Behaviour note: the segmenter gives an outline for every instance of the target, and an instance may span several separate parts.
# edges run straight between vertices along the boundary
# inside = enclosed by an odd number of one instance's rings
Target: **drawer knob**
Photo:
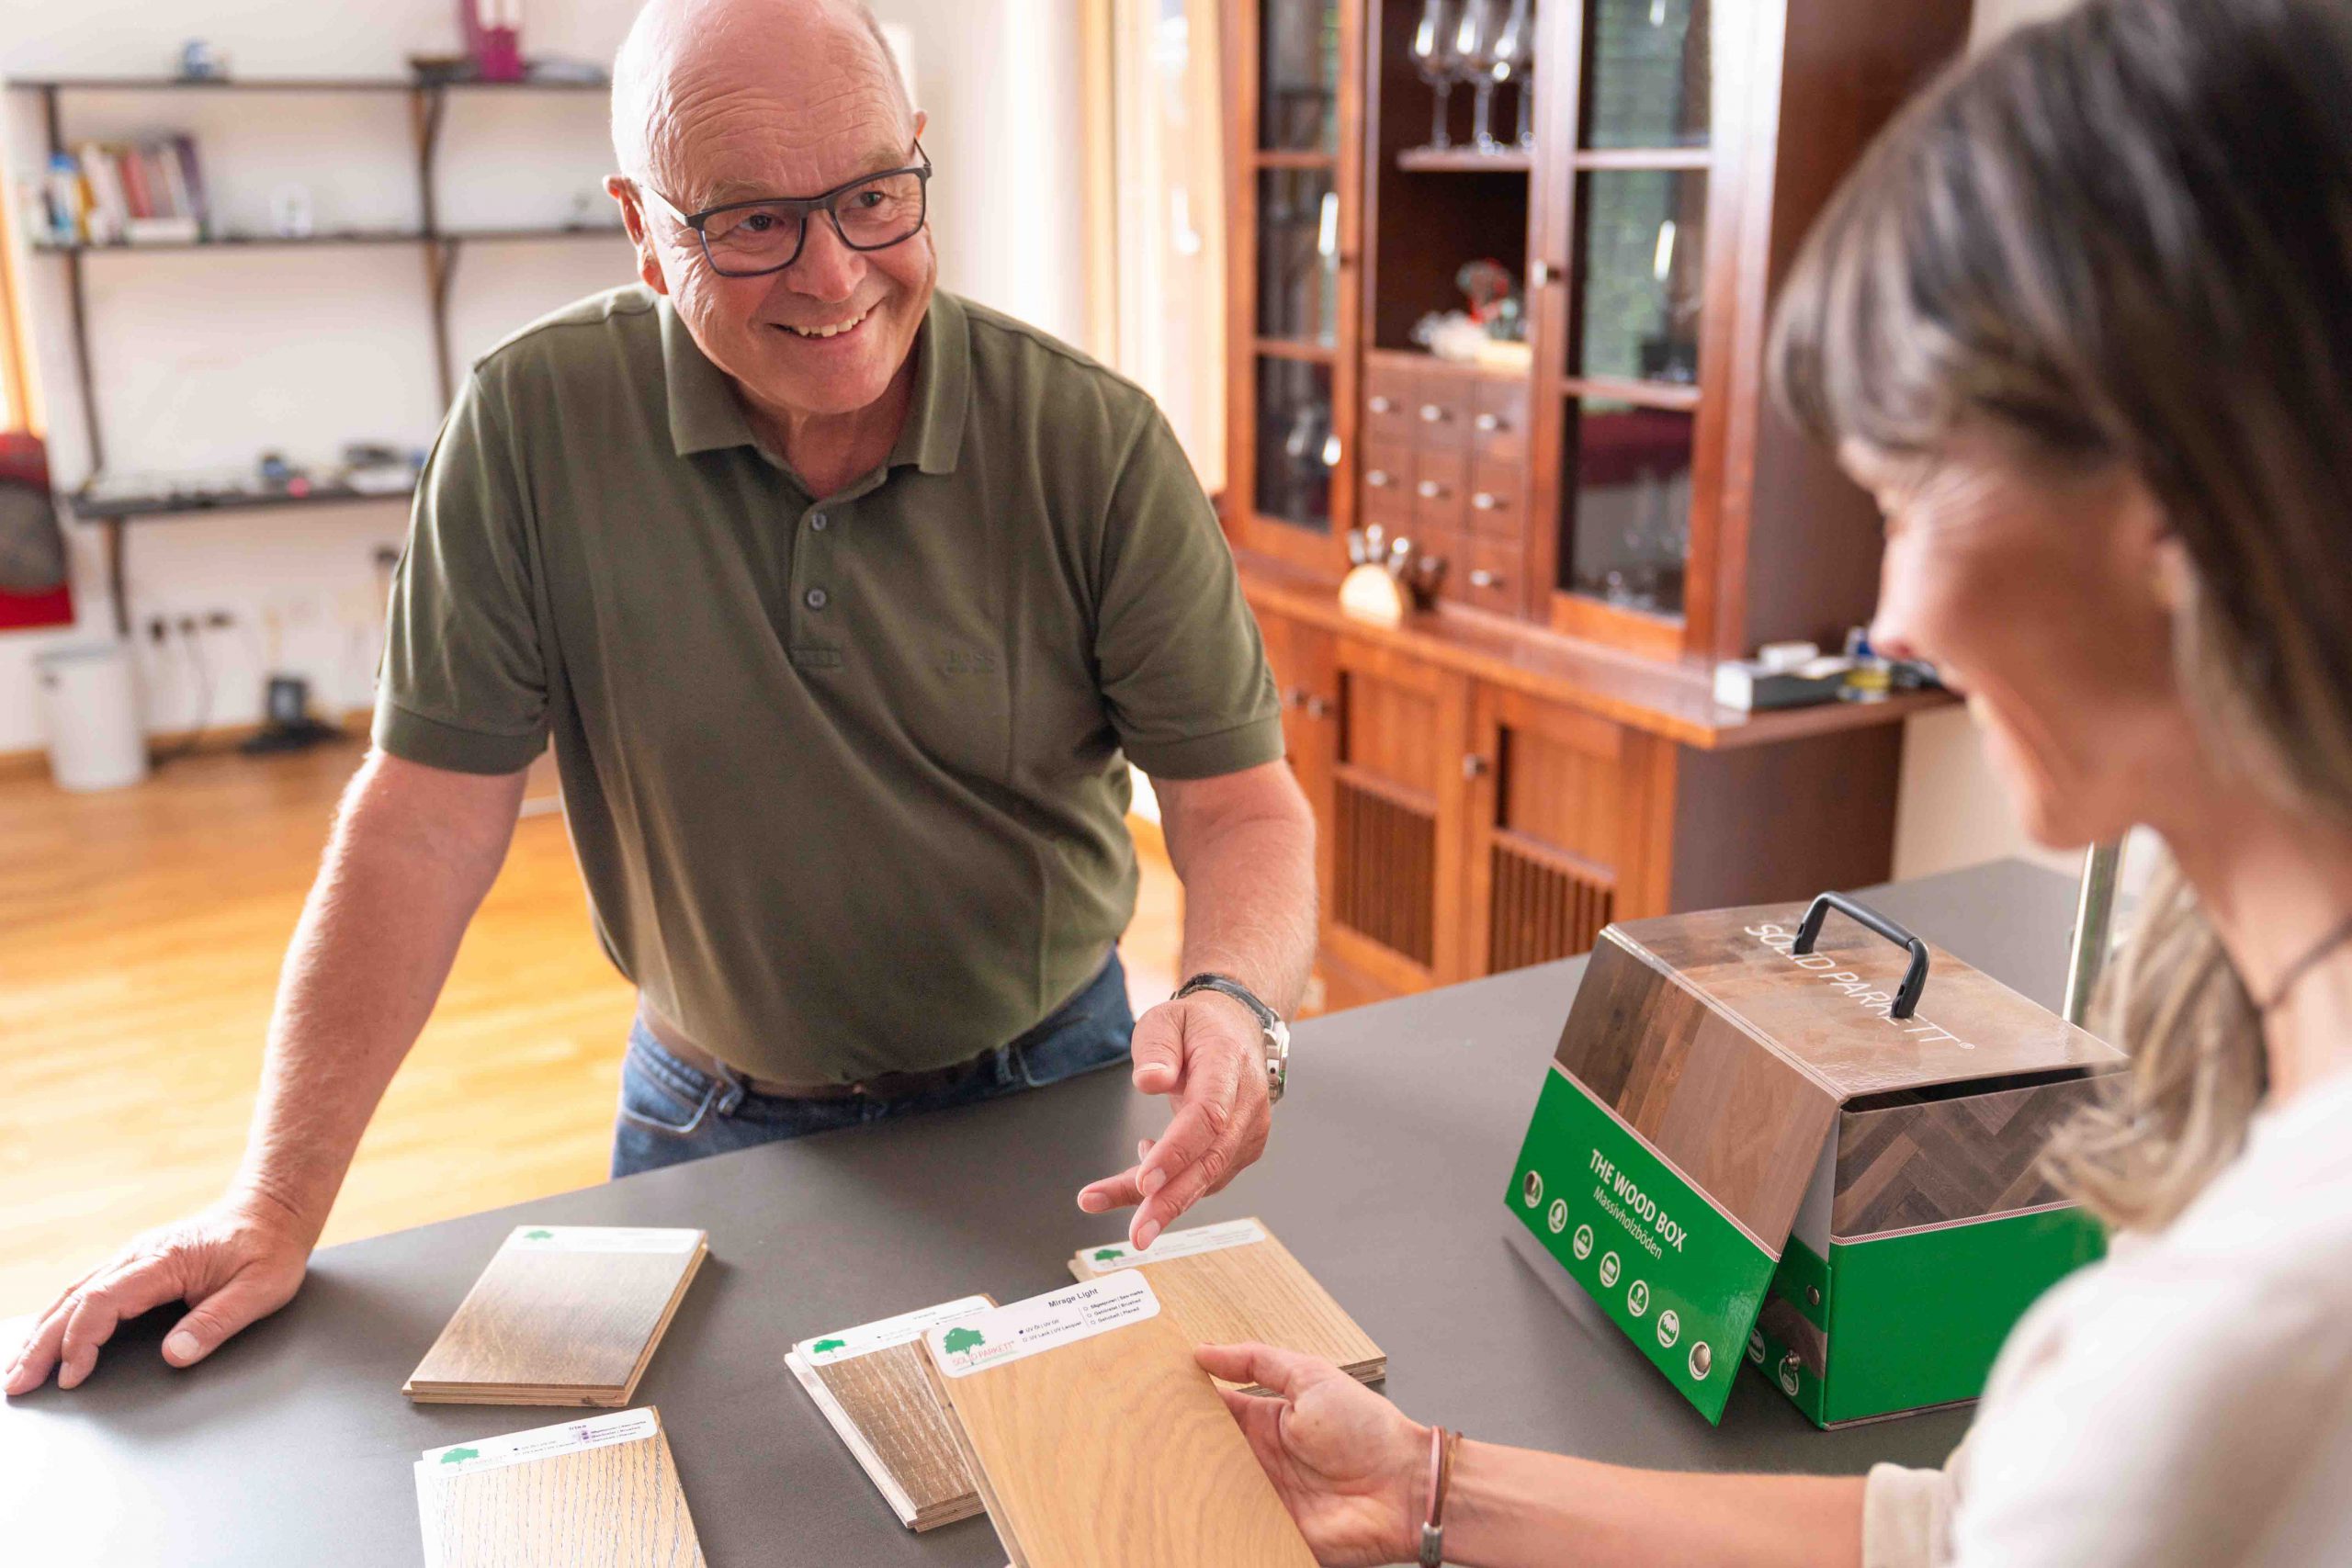
[[[1394,411],[1395,405],[1392,400],[1385,396],[1376,395],[1369,399],[1368,407],[1373,413],[1385,414]]]
[[[1444,421],[1448,416],[1447,411],[1441,405],[1434,403],[1426,403],[1421,405],[1419,412],[1420,419],[1425,423],[1433,424]]]
[[[1374,488],[1386,488],[1392,483],[1391,476],[1385,470],[1379,469],[1371,469],[1365,475],[1365,483]]]
[[[1490,412],[1477,414],[1474,422],[1476,428],[1482,433],[1494,433],[1503,428],[1501,420],[1496,415]]]
[[[1470,572],[1468,581],[1471,586],[1480,589],[1493,589],[1502,587],[1502,580],[1498,574],[1485,569],[1476,569]]]
[[[1501,504],[1496,496],[1488,492],[1480,491],[1474,494],[1470,504],[1476,509],[1482,512],[1490,512],[1495,510]]]
[[[1422,498],[1433,500],[1442,497],[1445,492],[1446,486],[1436,480],[1422,480],[1418,487],[1418,492]]]
[[[1462,773],[1465,780],[1475,781],[1487,773],[1491,768],[1487,759],[1476,753],[1466,753],[1462,760]]]

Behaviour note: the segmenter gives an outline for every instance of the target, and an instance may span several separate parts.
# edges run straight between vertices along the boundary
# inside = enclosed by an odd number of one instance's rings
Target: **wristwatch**
[[[1226,976],[1204,972],[1188,978],[1175,994],[1179,999],[1203,990],[1213,990],[1232,998],[1246,1007],[1259,1021],[1265,1054],[1270,1105],[1279,1101],[1285,1091],[1290,1039],[1288,1027],[1279,1015],[1246,987]]]

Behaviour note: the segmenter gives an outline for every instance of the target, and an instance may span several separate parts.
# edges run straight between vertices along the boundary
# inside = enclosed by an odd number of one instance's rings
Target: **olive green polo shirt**
[[[474,365],[425,467],[394,589],[374,738],[391,755],[479,774],[518,771],[552,740],[571,833],[604,947],[651,1008],[707,1049],[757,1077],[824,1082],[945,1066],[1009,1042],[1042,1020],[1096,974],[1132,916],[1136,882],[1127,762],[1172,780],[1216,776],[1281,757],[1280,712],[1260,639],[1209,504],[1164,418],[1143,390],[1040,332],[940,291],[919,333],[912,412],[887,463],[835,495],[815,498],[754,437],[729,379],[698,350],[667,299],[638,285],[593,296],[520,332]]]

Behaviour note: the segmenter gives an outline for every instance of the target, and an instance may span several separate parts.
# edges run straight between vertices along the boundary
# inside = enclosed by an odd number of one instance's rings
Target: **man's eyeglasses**
[[[641,180],[636,187],[673,220],[695,231],[715,273],[734,278],[783,271],[797,260],[804,245],[810,214],[822,211],[846,247],[862,253],[885,249],[909,240],[923,227],[927,212],[927,183],[933,168],[918,140],[913,145],[919,164],[863,176],[810,197],[758,199],[725,204],[687,215]]]

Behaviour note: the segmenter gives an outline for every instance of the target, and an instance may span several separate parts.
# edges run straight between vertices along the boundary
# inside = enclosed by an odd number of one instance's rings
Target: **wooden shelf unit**
[[[221,254],[316,247],[410,245],[420,247],[432,319],[438,390],[445,406],[454,395],[455,369],[450,340],[448,301],[463,248],[469,244],[622,238],[626,231],[616,225],[593,224],[454,229],[440,224],[435,177],[449,93],[609,92],[609,83],[562,78],[499,83],[460,79],[261,77],[210,80],[156,77],[78,76],[9,79],[6,89],[37,93],[41,98],[47,152],[51,158],[67,152],[63,99],[67,94],[225,94],[240,92],[332,95],[396,93],[407,96],[422,223],[413,229],[334,231],[300,236],[267,234],[209,234],[196,240],[105,243],[31,243],[32,254],[55,258],[66,269],[72,346],[92,471],[104,472],[107,452],[89,346],[88,291],[84,265],[89,258],[201,254]],[[409,492],[363,492],[323,483],[305,497],[272,492],[227,492],[221,499],[103,501],[83,492],[73,499],[74,514],[105,529],[106,567],[118,636],[129,637],[131,618],[126,597],[126,524],[134,520],[225,510],[269,510],[330,502],[345,503],[407,499]]]
[[[1887,875],[1903,717],[1940,696],[1748,716],[1713,705],[1712,665],[1782,637],[1832,641],[1872,608],[1880,537],[1871,502],[1766,403],[1762,354],[1770,301],[1805,230],[1880,125],[1964,42],[1969,0],[1538,0],[1533,84],[1497,95],[1496,124],[1513,124],[1517,92],[1532,91],[1533,150],[1469,148],[1467,91],[1453,94],[1450,150],[1430,149],[1430,94],[1407,54],[1421,0],[1226,0],[1229,386],[1226,525],[1283,690],[1292,756],[1320,824],[1324,981],[1334,1006],[1584,951],[1608,919],[1813,894]],[[1528,281],[1529,368],[1452,365],[1414,346],[1412,327],[1427,312],[1460,307],[1460,265],[1490,255]],[[1392,629],[1352,624],[1336,607],[1350,529],[1374,524],[1449,561],[1437,608]]]

